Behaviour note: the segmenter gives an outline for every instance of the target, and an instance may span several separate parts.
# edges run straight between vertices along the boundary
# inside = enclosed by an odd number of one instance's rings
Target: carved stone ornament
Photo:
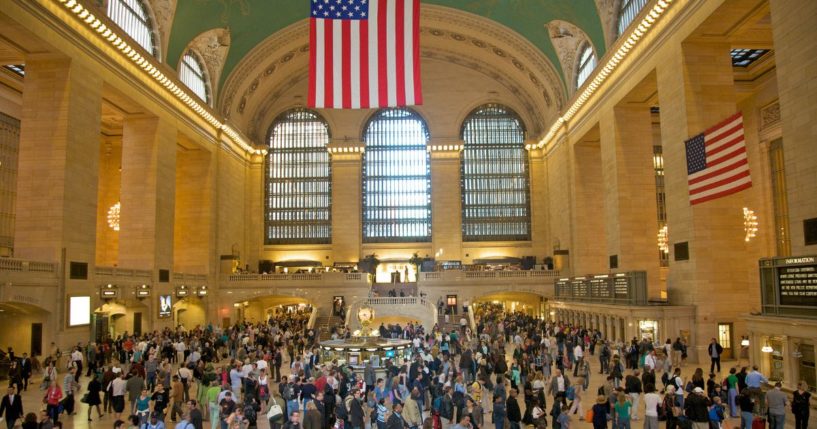
[[[150,6],[155,17],[161,41],[161,52],[167,52],[172,26],[177,4],[177,0],[150,0]]]
[[[210,78],[210,82],[212,86],[213,94],[218,94],[217,87],[228,53],[231,42],[230,31],[225,28],[217,28],[206,31],[200,34],[190,43],[189,47],[197,52],[202,58]]]
[[[780,122],[781,117],[780,106],[779,102],[775,100],[775,102],[766,106],[761,109],[761,129],[765,129]]]
[[[611,46],[617,37],[617,20],[621,6],[622,0],[595,0],[596,7],[601,21],[607,47]]]
[[[574,84],[576,78],[577,58],[578,52],[580,48],[585,42],[589,42],[589,39],[583,31],[574,24],[560,20],[554,20],[547,24],[548,33],[561,64],[563,73],[565,80],[568,84],[569,92],[575,91]]]

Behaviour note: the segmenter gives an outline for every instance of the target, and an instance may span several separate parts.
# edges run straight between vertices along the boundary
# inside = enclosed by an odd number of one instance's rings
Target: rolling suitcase
[[[765,429],[766,425],[766,419],[762,417],[755,416],[753,419],[752,424],[752,429]]]

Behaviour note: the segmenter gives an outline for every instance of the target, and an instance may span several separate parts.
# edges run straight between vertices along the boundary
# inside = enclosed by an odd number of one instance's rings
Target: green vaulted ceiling
[[[270,35],[300,20],[307,18],[309,11],[309,0],[178,0],[168,47],[167,63],[175,67],[189,42],[201,33],[214,28],[229,28],[231,35],[231,44],[222,74],[217,80],[223,82],[245,55]],[[527,39],[543,53],[561,74],[558,57],[548,35],[546,24],[553,20],[562,20],[570,22],[581,28],[591,39],[599,56],[604,56],[605,46],[602,26],[594,0],[421,0],[422,3],[433,4],[458,9],[491,19],[514,30]]]

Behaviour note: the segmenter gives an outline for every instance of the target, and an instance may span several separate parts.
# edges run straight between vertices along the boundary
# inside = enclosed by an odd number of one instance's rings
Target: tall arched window
[[[639,13],[643,7],[647,4],[649,0],[622,0],[618,20],[618,31],[617,35],[621,36]]]
[[[597,60],[592,47],[589,43],[585,43],[581,49],[578,57],[579,61],[576,76],[576,88],[582,87],[582,85],[592,73],[595,68]]]
[[[464,147],[461,158],[462,220],[463,241],[513,241],[530,239],[530,224],[528,155],[524,146],[525,134],[524,125],[515,112],[505,106],[490,104],[475,109],[465,120],[462,127],[462,136]]]
[[[274,121],[269,134],[269,149],[266,166],[266,189],[265,244],[331,244],[331,172],[327,147],[330,137],[328,124],[316,112],[298,108],[282,113]]]
[[[188,51],[183,57],[179,69],[179,74],[181,81],[206,103],[209,103],[209,94],[205,70],[197,54],[192,51]]]
[[[363,241],[367,243],[390,242],[426,242],[431,240],[430,172],[427,145],[429,134],[425,123],[417,113],[407,109],[386,109],[376,113],[367,125],[364,135],[365,149],[363,159]]]
[[[154,38],[153,25],[143,0],[108,0],[107,15],[113,21],[143,48],[154,56],[158,56],[158,52]]]

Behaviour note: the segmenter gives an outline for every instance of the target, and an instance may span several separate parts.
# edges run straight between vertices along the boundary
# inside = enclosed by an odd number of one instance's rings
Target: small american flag
[[[363,108],[396,107],[422,104],[419,53],[419,30],[420,0],[310,0],[310,60],[308,106],[314,108]]]
[[[744,137],[743,117],[741,113],[737,113],[717,125],[686,141],[686,150],[690,204],[693,205],[736,193],[752,186]]]

